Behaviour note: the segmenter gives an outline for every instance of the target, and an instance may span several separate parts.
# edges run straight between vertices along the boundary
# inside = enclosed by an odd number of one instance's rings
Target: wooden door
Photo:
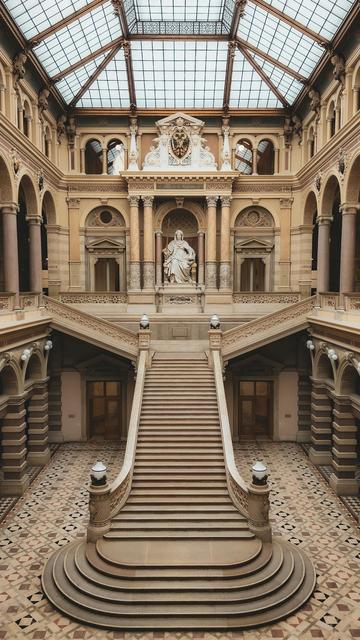
[[[89,438],[95,438],[114,439],[121,438],[122,428],[122,386],[120,381],[107,381],[98,381],[88,382],[87,388],[88,404],[88,410]]]
[[[246,437],[250,438],[263,437],[272,437],[272,383],[268,381],[257,381],[239,381],[239,414],[238,418],[239,430],[239,437]]]

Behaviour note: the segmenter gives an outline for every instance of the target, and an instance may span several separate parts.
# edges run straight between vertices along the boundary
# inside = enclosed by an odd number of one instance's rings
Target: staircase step
[[[139,522],[137,521],[131,520],[131,522],[124,520],[119,520],[115,521],[112,521],[110,531],[126,530],[130,534],[135,531],[146,531],[148,535],[152,536],[154,531],[171,531],[175,530],[180,531],[213,531],[229,530],[242,531],[249,531],[247,522],[229,521],[220,521],[210,523],[206,521],[200,522],[201,521],[184,520],[181,522],[163,521],[157,522],[151,521],[150,524],[147,520]]]
[[[110,531],[104,535],[104,539],[109,540],[127,539],[132,540],[133,538],[158,539],[170,539],[174,538],[181,539],[187,538],[194,539],[251,539],[255,538],[255,535],[247,529],[243,531],[237,528],[233,531],[219,530],[214,530],[214,531],[204,528],[204,530],[196,529],[187,529],[183,531],[171,530],[158,531],[153,528],[142,531],[138,531],[132,528],[131,531],[127,530],[123,532],[121,531]]]
[[[194,512],[190,512],[186,514],[183,512],[179,513],[159,512],[155,513],[151,512],[146,513],[142,512],[126,512],[122,509],[117,515],[112,518],[112,523],[119,521],[141,521],[148,522],[152,520],[162,522],[173,522],[178,520],[182,521],[186,518],[193,522],[209,522],[209,513]],[[241,516],[239,512],[218,512],[213,511],[211,517],[212,520],[228,521],[240,523],[244,522],[248,523],[245,517]]]

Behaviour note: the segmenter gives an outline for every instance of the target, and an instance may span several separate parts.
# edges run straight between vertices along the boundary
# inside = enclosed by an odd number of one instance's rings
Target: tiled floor
[[[249,479],[251,464],[257,459],[264,459],[269,466],[272,492],[272,517],[274,535],[280,535],[305,549],[316,564],[318,583],[313,597],[296,615],[275,625],[241,633],[159,633],[147,634],[137,633],[107,632],[82,626],[63,617],[48,605],[41,592],[39,577],[46,558],[57,548],[83,535],[87,520],[87,483],[91,466],[97,458],[109,465],[111,479],[119,468],[123,455],[123,447],[110,444],[67,444],[60,447],[45,470],[36,478],[25,496],[18,502],[2,524],[0,539],[0,640],[61,640],[65,639],[96,640],[120,639],[127,640],[262,640],[270,638],[293,640],[313,640],[321,637],[330,640],[346,640],[360,637],[360,530],[339,499],[335,497],[320,473],[310,465],[303,450],[296,444],[260,442],[256,443],[241,443],[236,450],[237,462],[245,477]]]

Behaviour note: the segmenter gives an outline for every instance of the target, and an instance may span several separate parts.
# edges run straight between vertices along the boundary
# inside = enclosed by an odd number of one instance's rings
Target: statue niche
[[[195,252],[185,239],[182,230],[176,230],[174,238],[163,251],[164,255],[164,281],[173,284],[180,284],[193,283],[191,275],[191,268],[195,260]]]
[[[205,122],[182,113],[177,113],[161,120],[156,123],[158,131],[158,135],[154,140],[157,146],[152,146],[146,156],[143,166],[144,170],[173,170],[200,171],[217,171],[217,166],[214,155],[206,144],[206,139],[202,137],[201,133]]]

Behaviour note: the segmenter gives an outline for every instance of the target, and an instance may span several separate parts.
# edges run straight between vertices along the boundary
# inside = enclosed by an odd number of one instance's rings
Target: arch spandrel
[[[100,205],[102,206],[91,207],[82,214],[81,218],[80,227],[86,228],[101,229],[107,228],[112,229],[120,226],[121,231],[125,231],[126,227],[128,227],[128,217],[126,213],[111,205]],[[109,211],[112,215],[112,219],[108,224],[101,222],[100,214],[104,211]]]
[[[233,226],[236,228],[254,228],[252,229],[267,228],[273,230],[277,223],[272,213],[264,207],[258,206],[249,206],[234,214]]]

